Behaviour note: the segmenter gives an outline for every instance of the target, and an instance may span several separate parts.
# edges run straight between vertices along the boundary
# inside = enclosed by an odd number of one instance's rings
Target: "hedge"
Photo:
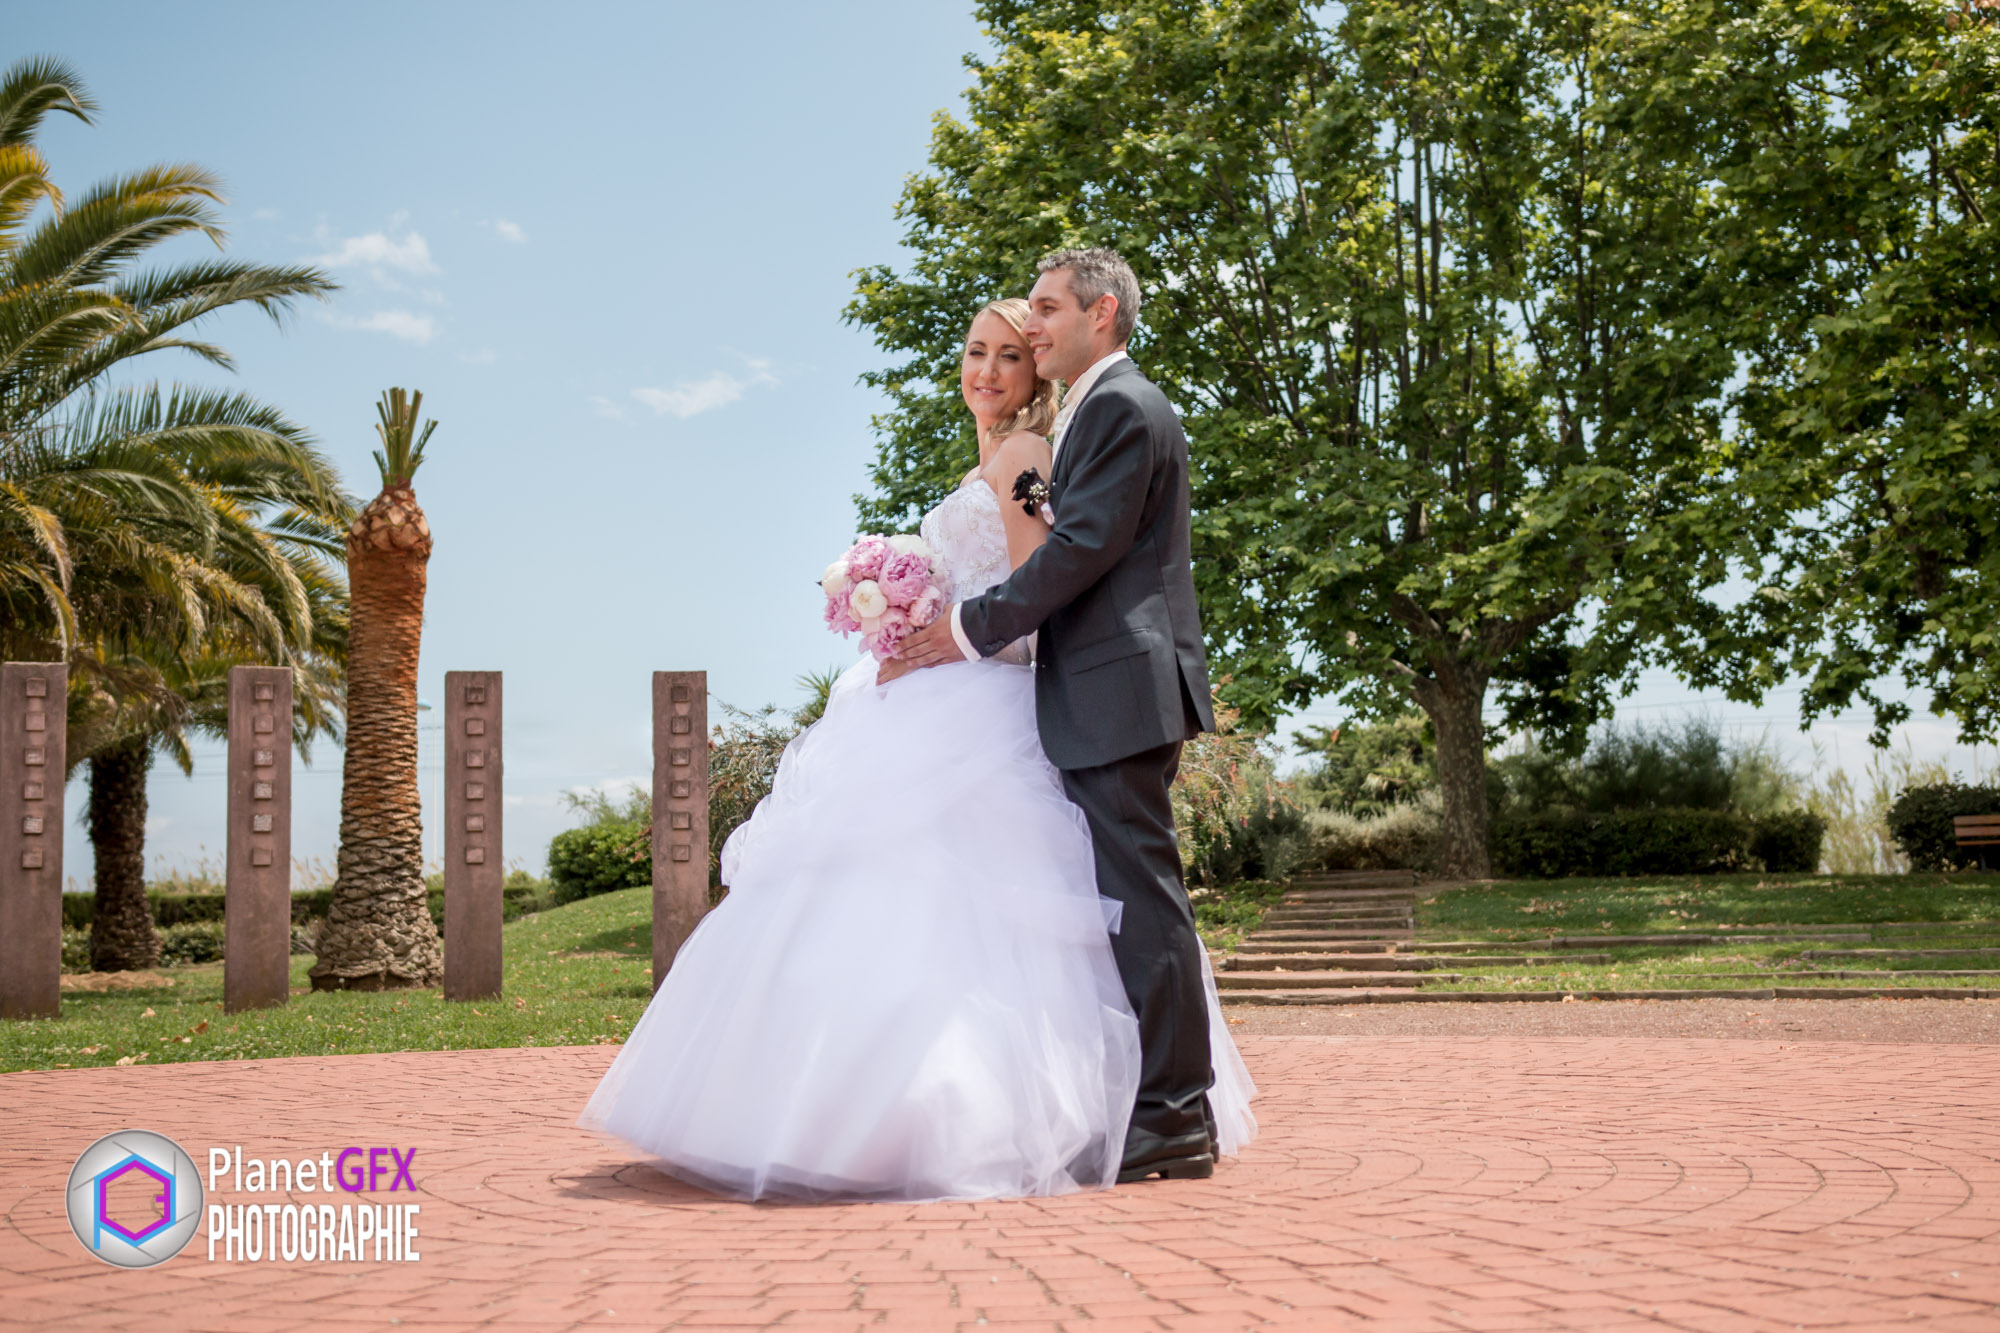
[[[1956,846],[1953,818],[1958,815],[2000,814],[2000,787],[1947,782],[1910,787],[1897,798],[1886,814],[1888,830],[1914,870],[1940,871],[1971,868],[1980,864],[1978,849],[1961,850]]]
[[[1663,809],[1596,813],[1562,813],[1502,818],[1490,830],[1490,850],[1495,871],[1501,875],[1540,878],[1587,875],[1699,874],[1760,869],[1777,872],[1808,873],[1817,869],[1826,824],[1819,816],[1800,810],[1756,818],[1717,810]]]

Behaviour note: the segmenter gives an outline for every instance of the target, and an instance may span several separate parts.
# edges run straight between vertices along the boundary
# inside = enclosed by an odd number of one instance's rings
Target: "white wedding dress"
[[[1057,1194],[1110,1183],[1119,1161],[1140,1067],[1137,1028],[1109,947],[1118,905],[1097,895],[1089,832],[1037,739],[1032,668],[991,659],[925,669],[878,687],[874,659],[864,656],[834,685],[823,717],[787,747],[770,794],[722,848],[721,875],[731,891],[691,935],[576,1123],[629,1142],[665,1171],[731,1196],[932,1200]],[[984,591],[1010,572],[997,496],[976,475],[925,517],[921,532],[947,568],[953,601]],[[1210,976],[1207,1004],[1216,1081],[1209,1094],[1224,1154],[1254,1136],[1253,1086],[1223,1019]]]

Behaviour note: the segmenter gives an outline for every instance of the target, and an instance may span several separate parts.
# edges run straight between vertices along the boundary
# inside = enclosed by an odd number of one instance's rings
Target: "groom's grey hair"
[[[1097,248],[1058,250],[1040,260],[1038,271],[1043,274],[1059,269],[1069,271],[1069,289],[1086,310],[1107,293],[1116,299],[1114,331],[1121,346],[1128,342],[1136,325],[1142,302],[1138,281],[1130,266],[1113,249]]]

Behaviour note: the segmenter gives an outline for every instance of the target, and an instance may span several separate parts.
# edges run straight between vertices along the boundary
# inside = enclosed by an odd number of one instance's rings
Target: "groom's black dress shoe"
[[[1134,1127],[1129,1131],[1116,1183],[1128,1184],[1156,1176],[1169,1179],[1198,1179],[1212,1177],[1214,1169],[1213,1137],[1206,1128],[1193,1134],[1167,1138]]]

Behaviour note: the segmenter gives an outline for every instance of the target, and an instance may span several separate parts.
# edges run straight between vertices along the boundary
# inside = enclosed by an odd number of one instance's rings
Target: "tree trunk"
[[[1483,701],[1488,679],[1486,673],[1455,662],[1433,663],[1438,672],[1434,678],[1420,678],[1412,684],[1414,698],[1430,718],[1437,735],[1439,784],[1442,798],[1444,847],[1439,871],[1448,878],[1485,879],[1491,875],[1488,841],[1488,816]]]
[[[148,775],[152,752],[143,736],[119,744],[89,759],[88,828],[93,850],[95,886],[90,941],[91,968],[96,972],[148,969],[159,961],[159,942],[145,886],[144,857]]]
[[[442,984],[442,942],[428,911],[422,861],[421,803],[417,759],[416,685],[430,534],[407,488],[383,492],[357,519],[349,537],[350,634],[340,840],[335,887],[310,976],[314,990],[415,988]]]

